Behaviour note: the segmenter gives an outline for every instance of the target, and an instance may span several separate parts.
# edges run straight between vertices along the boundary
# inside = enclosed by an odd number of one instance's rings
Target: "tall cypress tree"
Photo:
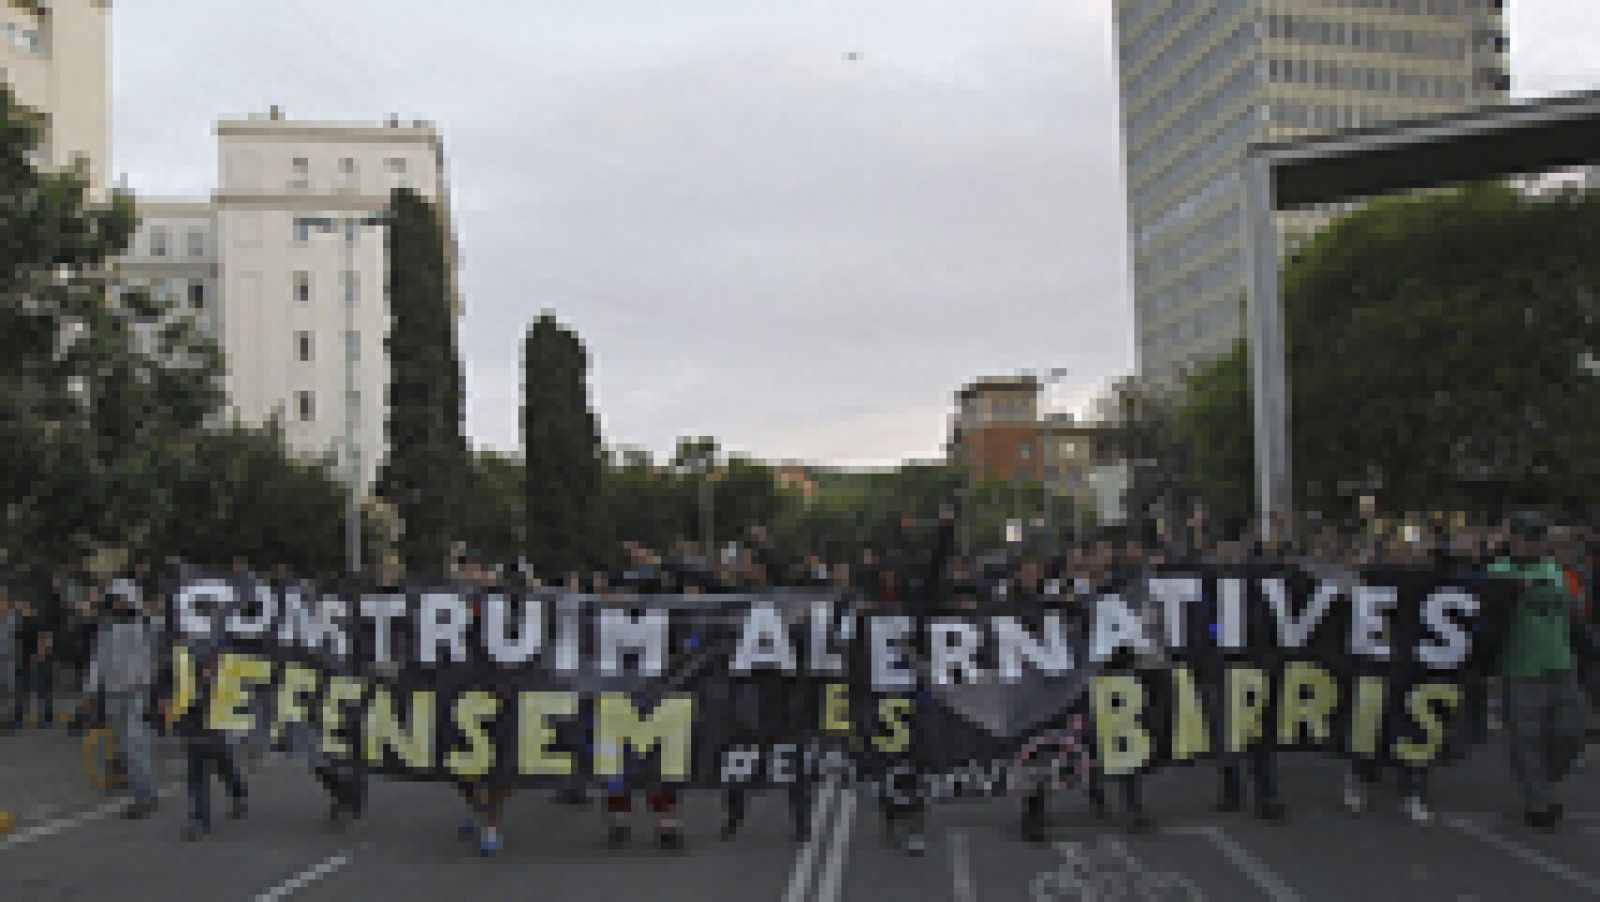
[[[379,493],[394,505],[403,524],[399,552],[408,572],[436,574],[444,569],[456,504],[467,460],[463,431],[462,378],[444,232],[437,210],[426,200],[409,189],[397,189],[391,197],[388,242],[391,329],[385,340],[390,367],[386,427],[389,450],[379,478]]]
[[[579,336],[561,326],[548,310],[528,330],[524,347],[524,384],[522,420],[526,473],[527,559],[538,572],[555,575],[582,570],[601,559],[601,483],[603,456],[598,419],[590,408],[587,385],[588,357]]]

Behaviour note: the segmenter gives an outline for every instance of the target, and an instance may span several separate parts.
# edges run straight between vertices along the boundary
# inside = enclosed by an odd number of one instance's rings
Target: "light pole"
[[[295,217],[296,230],[317,231],[326,234],[344,233],[343,296],[345,333],[344,363],[345,384],[343,445],[347,486],[346,531],[347,569],[352,576],[361,571],[361,526],[360,522],[361,458],[358,425],[359,412],[355,404],[357,377],[358,340],[355,325],[355,310],[358,294],[355,260],[355,247],[359,230],[366,226],[383,227],[388,221],[384,215],[365,214],[339,217],[315,216]]]

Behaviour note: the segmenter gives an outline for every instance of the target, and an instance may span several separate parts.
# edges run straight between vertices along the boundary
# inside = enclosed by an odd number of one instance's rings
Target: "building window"
[[[151,255],[155,257],[166,257],[168,253],[168,233],[166,229],[158,227],[151,230],[150,237]]]
[[[310,362],[312,359],[312,337],[310,332],[306,331],[300,331],[296,333],[297,354],[299,362]]]
[[[1018,446],[1018,457],[1022,460],[1030,460],[1032,449],[1030,443],[1023,443]]]
[[[357,168],[355,158],[341,158],[339,162],[340,186],[346,190],[354,190],[357,186]]]
[[[311,298],[311,281],[309,273],[301,271],[294,274],[294,294],[296,302],[304,304],[309,303]]]
[[[303,190],[309,188],[309,160],[304,157],[297,157],[292,160],[291,168],[292,172],[290,183],[291,189]]]
[[[302,218],[296,218],[293,222],[293,239],[295,244],[302,245],[306,244],[309,240],[310,228],[310,224]]]
[[[386,162],[391,188],[407,187],[407,166],[405,158],[389,158]]]
[[[187,234],[187,252],[189,257],[199,257],[205,255],[205,237],[203,229],[191,228]]]
[[[308,391],[297,392],[297,403],[300,422],[309,422],[313,420],[315,416],[313,392]]]
[[[205,286],[202,281],[196,280],[190,282],[188,286],[188,296],[189,306],[194,310],[204,310],[206,301],[205,294]]]

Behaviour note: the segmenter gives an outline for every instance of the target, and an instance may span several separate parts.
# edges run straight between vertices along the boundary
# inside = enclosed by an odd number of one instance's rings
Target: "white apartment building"
[[[219,307],[217,303],[218,259],[216,242],[215,209],[211,202],[181,199],[139,198],[140,227],[125,254],[117,262],[117,272],[127,285],[148,288],[153,295],[172,301],[172,314],[192,316],[202,329],[214,335],[219,331]]]
[[[108,186],[110,142],[110,114],[108,77],[110,0],[0,0],[0,81],[9,85],[18,101],[34,109],[43,118],[44,130],[39,161],[52,168],[66,168],[79,156],[87,162],[90,186],[98,195]]]
[[[1155,384],[1171,384],[1182,367],[1228,350],[1240,334],[1246,272],[1242,236],[1242,190],[1237,173],[1249,144],[1438,114],[1507,100],[1509,87],[1502,0],[1219,0],[1203,3],[1169,0],[1116,0],[1116,21],[1140,375]],[[1326,221],[1332,208],[1281,214],[1282,245],[1288,250]]]
[[[370,489],[386,450],[384,413],[390,372],[384,344],[389,328],[386,238],[382,225],[348,223],[382,213],[394,188],[407,186],[435,204],[451,234],[441,138],[431,123],[390,120],[385,123],[312,122],[287,120],[275,108],[268,115],[218,122],[218,186],[214,202],[217,261],[217,335],[227,360],[226,384],[231,414],[243,423],[260,423],[277,416],[293,449],[307,458],[337,460],[345,473],[344,440],[347,417],[355,422],[356,452],[363,488]],[[339,226],[328,231],[307,224],[314,219],[330,220]]]

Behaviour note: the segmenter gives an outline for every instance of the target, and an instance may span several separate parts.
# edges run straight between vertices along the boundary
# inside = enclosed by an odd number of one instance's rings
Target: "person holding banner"
[[[810,709],[804,683],[779,672],[765,670],[736,681],[733,690],[735,695],[731,710],[739,725],[734,732],[734,740],[765,745],[778,738],[793,734],[796,727],[805,730]],[[813,784],[807,775],[801,775],[788,785],[787,795],[795,840],[803,842],[808,839]],[[734,838],[747,814],[748,787],[735,783],[725,790],[723,799],[724,819],[721,835],[724,840]],[[742,589],[752,594],[759,594],[770,588],[769,571],[759,555],[746,571]]]
[[[178,697],[198,685],[209,685],[214,677],[218,651],[223,637],[219,626],[214,628],[212,640],[193,643],[175,652],[164,665],[159,683],[160,715],[169,732],[181,738],[185,752],[187,787],[189,799],[189,818],[179,834],[186,841],[195,841],[212,830],[208,772],[214,772],[230,798],[229,819],[240,820],[246,813],[247,788],[227,737],[206,727],[204,706],[195,702],[192,697]]]
[[[1558,825],[1564,809],[1554,798],[1554,790],[1586,742],[1583,705],[1575,676],[1575,665],[1570,638],[1571,601],[1561,569],[1550,556],[1541,524],[1518,524],[1512,543],[1512,555],[1491,565],[1491,571],[1515,576],[1521,584],[1510,626],[1501,654],[1501,675],[1505,679],[1511,767],[1528,825],[1548,832]]]

